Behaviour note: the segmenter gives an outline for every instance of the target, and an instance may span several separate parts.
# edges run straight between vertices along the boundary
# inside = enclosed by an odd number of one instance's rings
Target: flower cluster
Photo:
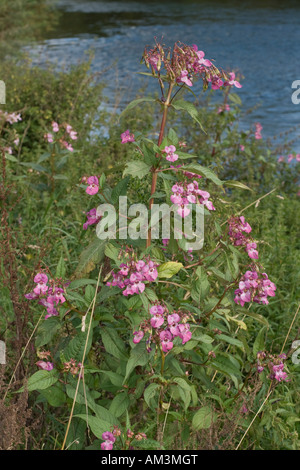
[[[133,142],[135,141],[135,137],[133,133],[130,133],[129,129],[128,129],[123,133],[121,135],[121,143],[123,144],[129,142]]]
[[[287,159],[288,163],[289,163],[295,159],[298,162],[300,162],[300,154],[296,154],[290,153],[292,154],[288,154]],[[281,162],[285,162],[285,158],[282,154],[281,156],[279,156],[278,160],[279,164]]]
[[[198,182],[194,180],[194,181],[190,183],[184,182],[178,182],[172,186],[172,190],[173,194],[171,195],[170,199],[172,203],[178,206],[177,213],[183,218],[189,215],[190,211],[189,204],[198,202],[203,205],[209,210],[215,210],[215,209],[211,201],[209,201],[210,194],[206,191],[199,189]]]
[[[251,259],[258,259],[257,245],[250,236],[247,235],[252,231],[251,226],[245,220],[244,216],[238,217],[233,216],[228,220],[229,228],[229,234],[230,240],[234,246],[244,246],[246,251]]]
[[[112,450],[113,448],[113,444],[114,444],[116,439],[114,435],[109,431],[107,431],[102,434],[102,438],[104,441],[105,442],[101,443],[101,449],[104,450]]]
[[[77,140],[77,132],[73,130],[72,126],[70,124],[64,123],[60,126],[57,122],[53,121],[51,125],[52,125],[52,132],[48,132],[44,134],[44,139],[49,143],[59,143],[61,147],[66,149],[70,151],[74,151],[74,150],[71,144],[65,139]],[[62,132],[59,138],[54,136],[56,135],[54,134],[58,134],[61,130]]]
[[[179,337],[182,341],[183,345],[191,339],[192,335],[190,330],[190,326],[187,322],[190,317],[190,314],[185,314],[180,311],[174,311],[171,315],[165,306],[158,302],[149,309],[150,316],[150,320],[141,323],[139,330],[133,333],[133,342],[136,344],[140,342],[144,337],[145,333],[149,333],[149,337],[146,343],[148,351],[152,349],[149,346],[152,340],[161,346],[162,351],[166,353],[174,347],[174,338]]]
[[[175,162],[178,158],[178,155],[174,152],[176,152],[176,147],[173,145],[169,145],[171,146],[166,146],[161,152],[166,154],[166,160],[171,162]]]
[[[269,303],[268,296],[275,296],[276,287],[274,283],[270,281],[266,273],[259,273],[257,266],[252,266],[251,270],[247,270],[246,272],[242,277],[239,282],[239,288],[235,290],[235,295],[234,302],[243,306],[247,302],[254,302],[267,305]]]
[[[122,435],[122,431],[119,427],[115,425],[112,431],[107,431],[102,434],[102,438],[104,441],[101,445],[101,449],[104,450],[112,450],[114,445],[116,441],[116,438]],[[142,441],[140,440],[147,439],[147,438],[146,434],[142,432],[139,432],[135,434],[132,430],[128,429],[127,428],[126,434],[125,432],[123,436],[124,438],[126,447],[132,450],[131,444],[133,440]],[[122,441],[123,443],[123,438]]]
[[[228,104],[224,104],[226,105],[223,105],[218,108],[218,112],[216,113],[220,114],[222,112],[226,111],[230,111],[230,106]]]
[[[221,71],[209,60],[204,58],[205,54],[202,50],[198,50],[198,46],[194,44],[191,46],[178,42],[175,43],[173,49],[166,47],[157,41],[153,48],[146,47],[143,55],[143,59],[147,68],[151,68],[153,75],[160,74],[161,71],[165,71],[167,80],[191,87],[192,87],[195,78],[202,78],[204,87],[211,83],[211,89],[218,89],[222,86],[232,86],[241,87],[240,83],[235,78],[235,74]]]
[[[14,113],[3,112],[1,109],[0,112],[0,119],[1,119],[7,122],[12,125],[13,124],[19,122],[17,121],[22,121],[21,115],[20,113],[12,112]]]
[[[52,316],[58,316],[59,314],[57,309],[58,305],[64,303],[66,300],[64,296],[64,289],[69,283],[63,283],[62,278],[56,279],[48,279],[48,277],[45,273],[41,272],[34,277],[35,286],[32,292],[25,294],[25,297],[30,300],[37,300],[38,298],[38,303],[46,307],[47,313],[44,318],[46,319]]]
[[[108,286],[117,286],[123,289],[123,295],[125,296],[142,293],[145,289],[145,282],[152,282],[156,280],[158,276],[158,272],[157,270],[158,264],[154,263],[149,257],[139,260],[136,258],[134,253],[129,248],[125,255],[125,262],[121,263],[119,267],[119,271],[116,273],[112,272],[113,280],[107,283]]]
[[[62,371],[66,373],[70,373],[74,376],[78,375],[82,367],[82,363],[80,362],[76,362],[76,360],[72,358],[71,357],[70,361],[64,362]]]
[[[262,137],[261,133],[262,127],[260,123],[256,123],[255,126],[256,127],[255,134],[255,138],[258,139],[262,139]]]
[[[267,366],[270,372],[269,378],[272,380],[276,380],[279,382],[284,381],[288,381],[287,374],[284,370],[284,362],[283,362],[286,358],[286,354],[281,354],[276,356],[269,353],[262,351],[257,352],[257,370],[260,374]]]

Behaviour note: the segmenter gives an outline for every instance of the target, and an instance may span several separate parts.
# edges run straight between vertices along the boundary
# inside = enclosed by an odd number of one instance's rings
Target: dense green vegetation
[[[231,294],[229,312],[219,311],[206,322],[204,336],[193,352],[186,347],[180,360],[166,361],[166,384],[173,373],[178,378],[159,405],[155,376],[149,387],[146,361],[136,362],[137,371],[124,386],[118,382],[123,373],[117,348],[125,356],[129,354],[133,323],[138,324],[139,316],[131,310],[141,311],[151,304],[151,293],[141,301],[110,294],[102,278],[95,308],[93,336],[86,359],[85,391],[81,386],[66,441],[64,441],[75,394],[77,380],[76,373],[51,386],[34,386],[31,378],[37,371],[38,352],[49,350],[57,363],[65,363],[82,350],[78,340],[82,313],[96,296],[95,286],[100,267],[105,276],[118,265],[114,244],[101,256],[97,250],[91,255],[95,238],[94,230],[83,230],[85,213],[94,206],[85,195],[81,177],[106,174],[102,181],[105,197],[124,193],[120,183],[128,161],[139,161],[139,153],[134,146],[121,144],[120,134],[128,129],[135,134],[156,135],[159,131],[159,105],[150,101],[142,103],[142,114],[133,109],[121,116],[106,112],[101,77],[91,74],[89,61],[59,74],[50,67],[43,69],[32,67],[29,60],[25,58],[17,63],[5,61],[0,65],[0,76],[9,91],[3,112],[20,114],[22,119],[10,125],[1,114],[1,164],[0,187],[1,220],[0,239],[0,339],[6,343],[7,365],[0,365],[0,415],[5,431],[0,439],[1,449],[82,449],[100,449],[103,421],[113,425],[113,415],[122,429],[136,426],[136,432],[146,432],[148,439],[135,442],[134,447],[157,449],[295,449],[299,448],[299,365],[291,360],[293,341],[299,338],[299,250],[299,162],[293,149],[286,144],[284,162],[278,162],[278,149],[263,139],[255,139],[255,125],[236,92],[220,91],[218,103],[211,100],[211,92],[204,93],[194,105],[198,113],[195,122],[187,112],[179,115],[171,109],[166,129],[171,140],[176,136],[187,144],[184,151],[197,156],[201,165],[212,170],[222,181],[239,181],[224,188],[215,185],[213,179],[205,182],[217,209],[219,221],[242,212],[252,228],[264,269],[276,285],[276,295],[267,306],[254,303],[249,309],[233,310]],[[209,256],[213,248],[215,231],[225,237],[218,222],[209,217],[205,237],[204,253],[208,258],[207,273],[196,272],[205,287],[203,309],[209,312],[233,274],[238,274],[237,259],[243,268],[248,263],[225,245],[220,259]],[[71,290],[68,299],[72,306],[63,310],[58,324],[55,318],[44,320],[41,306],[27,300],[24,295],[32,290],[34,276],[41,269],[74,282],[80,291]],[[251,364],[255,363],[257,352],[262,350],[277,355],[283,352],[288,355],[285,365],[289,380],[275,384],[265,375],[251,374]],[[53,121],[70,125],[77,133],[78,139],[73,142],[74,151],[47,143],[43,135],[51,131]],[[126,185],[130,201],[148,204],[152,176],[150,172],[141,178],[127,178]],[[186,292],[180,285],[186,282],[185,274],[180,272],[174,279],[179,288],[175,291],[167,285],[160,290],[160,297],[178,307],[184,305]],[[176,259],[186,266],[193,261],[185,260],[181,250],[162,252],[158,241],[150,253],[161,261]],[[8,40],[28,33],[26,28],[19,28],[22,17],[16,15],[14,29],[0,29]],[[169,188],[168,179],[160,178],[156,190],[156,198],[163,202],[163,191]],[[39,2],[26,2],[33,8],[26,25],[36,24],[35,15],[40,15]],[[223,356],[223,368],[207,361],[210,350]],[[246,111],[249,119],[249,132],[239,130],[239,118]],[[0,18],[7,14],[9,2],[2,2]],[[218,112],[227,103],[231,109]],[[197,292],[191,291],[196,306]],[[288,155],[294,155],[292,163],[288,163]],[[124,402],[114,398],[126,395]],[[198,119],[203,124],[205,134],[199,126]],[[154,156],[148,148],[149,161]],[[98,414],[102,424],[97,428]],[[251,422],[259,410],[259,417]],[[122,340],[114,335],[117,330]],[[135,98],[144,98],[142,92]]]

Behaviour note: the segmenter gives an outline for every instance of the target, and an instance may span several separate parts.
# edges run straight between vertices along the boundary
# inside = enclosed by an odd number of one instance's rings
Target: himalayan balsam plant
[[[32,290],[26,293],[27,300],[40,307],[41,317],[35,341],[37,353],[37,371],[28,379],[28,391],[38,391],[51,406],[68,410],[61,449],[91,447],[99,450],[126,449],[168,449],[174,445],[173,435],[178,435],[186,448],[191,445],[202,448],[196,433],[217,425],[226,416],[242,409],[238,419],[246,419],[253,395],[265,387],[274,387],[289,380],[284,355],[277,357],[264,350],[264,334],[267,322],[263,314],[276,292],[271,273],[266,273],[259,252],[259,241],[243,210],[236,212],[231,202],[235,191],[250,189],[237,181],[221,181],[214,170],[214,161],[209,167],[201,165],[201,156],[190,152],[181,135],[167,124],[170,113],[180,121],[180,113],[187,113],[199,126],[199,132],[205,132],[205,123],[200,123],[198,110],[190,100],[183,100],[184,91],[193,94],[200,82],[204,91],[209,87],[217,93],[221,89],[242,87],[233,73],[220,70],[197,46],[178,43],[170,48],[157,41],[154,46],[145,48],[142,61],[148,70],[143,74],[157,82],[160,98],[141,98],[131,102],[121,116],[151,100],[160,112],[158,139],[153,140],[151,135],[124,128],[120,134],[121,143],[127,146],[132,157],[125,165],[122,176],[116,184],[105,174],[83,175],[77,189],[82,191],[83,211],[82,230],[94,238],[81,254],[76,271],[71,273],[61,257],[55,273],[47,267],[34,273]],[[131,203],[147,202],[149,213],[155,203],[171,205],[182,223],[190,216],[195,219],[197,205],[203,210],[205,223],[204,243],[201,249],[187,248],[187,236],[178,237],[171,223],[169,237],[153,238],[149,219],[145,237],[135,238],[120,236],[125,219],[130,226],[142,227],[141,218],[125,214],[120,208],[120,197],[126,196]],[[110,238],[98,237],[97,226],[105,221],[108,228],[115,224],[117,228]],[[247,335],[247,320],[257,323],[259,334],[254,342]],[[115,221],[97,209],[101,203],[115,207]],[[44,136],[51,144],[60,130],[57,123],[52,123],[52,131]],[[69,128],[63,128],[72,140],[78,135]],[[62,136],[59,142],[69,150],[71,144]],[[256,139],[260,138],[261,126],[256,126]]]

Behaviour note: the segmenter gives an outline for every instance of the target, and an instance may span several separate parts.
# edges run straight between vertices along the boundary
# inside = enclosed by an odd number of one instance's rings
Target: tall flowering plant
[[[230,406],[242,399],[245,407],[251,388],[244,387],[250,377],[273,384],[287,378],[283,361],[272,366],[274,373],[268,376],[263,375],[257,364],[257,347],[261,342],[254,341],[252,353],[245,339],[248,317],[264,325],[259,337],[260,341],[267,321],[262,314],[251,310],[258,305],[263,309],[275,295],[276,287],[265,272],[258,254],[259,241],[246,218],[239,213],[232,213],[231,205],[224,204],[224,199],[235,190],[250,190],[239,182],[219,180],[212,161],[210,167],[201,165],[201,156],[190,153],[183,136],[168,125],[169,112],[186,112],[199,126],[199,132],[204,132],[198,110],[190,100],[186,101],[180,96],[200,82],[204,91],[210,86],[217,94],[220,89],[242,88],[234,73],[221,70],[195,45],[176,43],[172,49],[157,41],[153,47],[146,47],[142,59],[149,71],[144,74],[157,81],[161,96],[157,99],[141,98],[130,103],[121,116],[150,99],[161,110],[161,117],[157,142],[147,132],[137,133],[125,127],[120,134],[121,143],[132,149],[132,159],[125,164],[122,176],[117,183],[104,174],[83,175],[78,186],[87,202],[82,228],[86,233],[97,232],[92,241],[83,251],[76,270],[68,279],[66,267],[62,257],[54,275],[44,269],[35,274],[33,290],[25,295],[28,300],[42,305],[45,309],[43,321],[37,332],[36,345],[40,357],[45,346],[52,348],[51,363],[38,361],[40,370],[28,381],[28,390],[43,390],[44,396],[59,406],[72,399],[76,409],[72,408],[62,448],[71,443],[70,420],[84,420],[99,443],[98,449],[133,448],[145,445],[146,440],[136,436],[153,436],[146,445],[156,449],[170,445],[163,431],[166,426],[184,425],[188,434],[211,426],[217,418],[218,408],[212,407],[207,391],[218,373],[219,394],[229,380]],[[170,223],[168,236],[154,237],[153,220],[141,216],[151,212],[156,202],[175,209],[170,221],[183,222],[181,229]],[[199,207],[206,220],[203,245],[187,246],[187,239],[196,235],[194,227]],[[129,429],[134,440],[116,439],[116,429]],[[136,212],[124,210],[122,205],[124,196],[137,204]],[[194,225],[186,232],[184,223],[189,217]],[[148,205],[140,207],[138,196],[142,194]],[[65,338],[56,345],[60,331]],[[163,222],[163,216],[157,216],[159,228]],[[81,443],[85,446],[86,436],[83,431]],[[226,407],[221,397],[219,404],[222,409]],[[212,395],[218,393],[214,383]]]

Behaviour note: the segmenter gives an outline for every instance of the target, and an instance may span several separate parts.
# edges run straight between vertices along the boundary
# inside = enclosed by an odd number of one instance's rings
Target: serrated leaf
[[[127,358],[127,354],[124,343],[123,342],[114,328],[102,327],[100,332],[103,344],[105,348],[106,352],[107,352],[118,359],[125,359]]]
[[[213,171],[208,168],[196,163],[190,163],[192,164],[185,165],[179,168],[180,171],[187,171],[201,175],[209,179],[217,185],[221,187],[223,183],[217,176]]]
[[[56,272],[56,277],[59,278],[63,278],[64,280],[66,273],[66,268],[64,259],[62,255],[61,255],[60,259],[57,265]]]
[[[97,238],[87,246],[81,254],[79,260],[78,265],[75,272],[75,276],[78,277],[82,276],[82,275],[90,273],[94,268],[95,270],[96,265],[102,261],[104,257],[104,252],[107,240],[101,240]]]
[[[30,377],[29,378],[26,385],[26,389],[30,392],[36,390],[43,390],[48,388],[52,385],[58,381],[58,379],[59,375],[57,370],[53,369],[51,371],[41,370],[40,370],[35,373]],[[24,390],[24,385],[19,391],[19,392],[23,392]]]
[[[150,356],[149,355],[146,350],[145,343],[144,341],[143,341],[139,343],[133,348],[132,348],[129,359],[126,366],[126,372],[124,380],[123,384],[124,383],[125,383],[134,369],[138,366],[145,366],[149,361]]]
[[[151,404],[150,402],[152,398],[154,398],[157,391],[160,387],[160,385],[156,383],[152,383],[145,389],[144,393],[144,397],[145,401],[149,407],[150,408],[151,408]]]
[[[223,181],[223,185],[227,187],[236,188],[252,191],[254,191],[253,190],[243,183],[238,181],[230,180],[226,180],[228,181]]]
[[[123,173],[123,178],[127,175],[129,175],[135,178],[137,177],[137,178],[141,179],[150,173],[151,168],[148,164],[143,161],[139,160],[135,161],[132,161],[127,163]]]
[[[112,414],[118,418],[125,412],[129,405],[129,398],[126,392],[125,391],[116,395],[113,400],[110,406],[109,410]]]
[[[197,108],[190,102],[182,100],[178,100],[174,102],[173,101],[172,106],[177,110],[183,110],[187,112],[199,125],[201,129],[205,132],[203,127],[199,119],[199,114]]]
[[[265,347],[265,337],[266,327],[264,326],[259,332],[254,342],[253,347],[253,351],[254,357],[256,357],[258,352],[261,351],[263,351]]]
[[[144,102],[155,102],[156,100],[152,98],[138,98],[140,99],[136,99],[130,102],[124,110],[123,110],[119,116],[119,121],[124,114],[132,109],[133,109],[140,104]]]
[[[194,414],[192,421],[192,427],[196,430],[207,429],[212,425],[216,418],[214,415],[213,411],[209,406],[205,406],[201,408]]]

